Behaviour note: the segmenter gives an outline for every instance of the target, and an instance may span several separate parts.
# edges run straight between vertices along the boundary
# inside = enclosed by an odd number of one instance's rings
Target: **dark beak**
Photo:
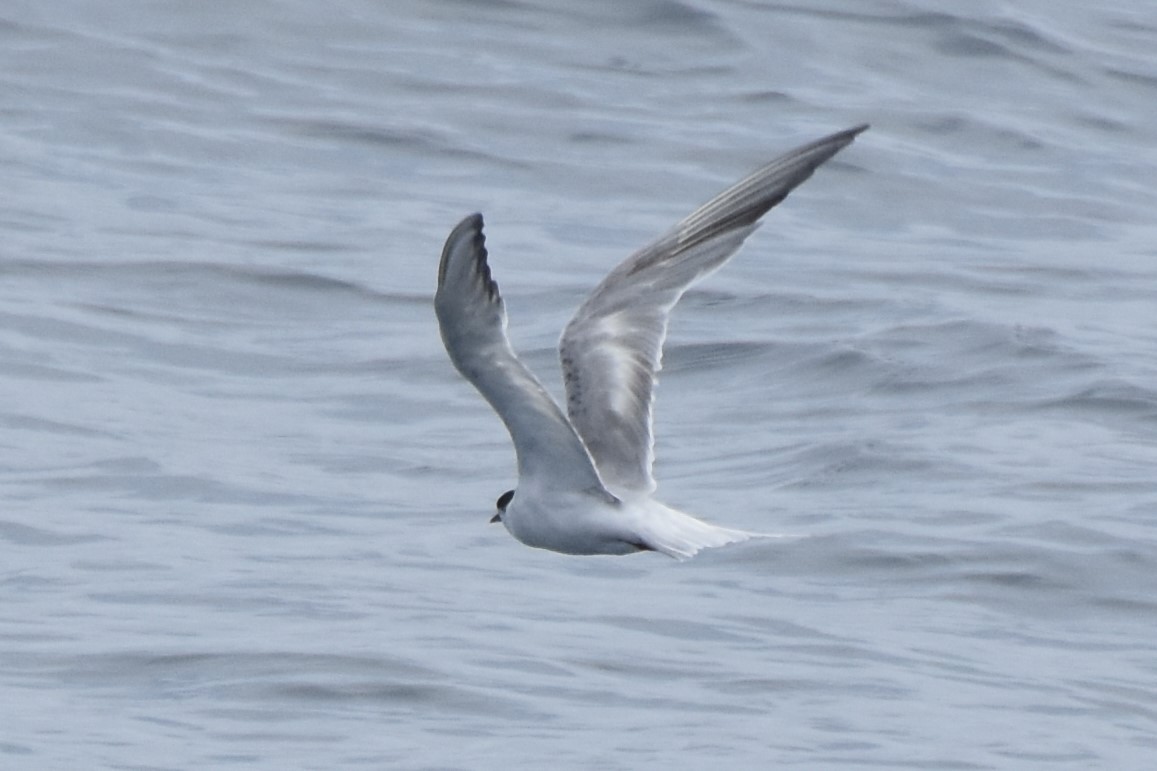
[[[500,511],[492,517],[489,522],[493,524],[493,523],[497,523],[502,521],[502,515]]]

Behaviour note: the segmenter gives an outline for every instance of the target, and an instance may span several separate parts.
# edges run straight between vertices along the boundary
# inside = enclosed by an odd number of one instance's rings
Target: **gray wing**
[[[550,395],[515,355],[506,336],[507,315],[497,285],[491,278],[484,241],[482,215],[472,214],[457,225],[449,235],[441,257],[434,303],[444,345],[455,367],[483,395],[504,422],[515,445],[520,481],[532,476],[547,479],[554,489],[605,491],[590,456],[579,437]]]
[[[652,416],[653,393],[671,309],[689,286],[727,261],[758,226],[760,218],[869,126],[865,124],[828,136],[783,155],[715,197],[654,242],[640,250],[616,267],[584,302],[563,332],[560,349],[570,420],[593,457],[605,485],[616,494],[642,494],[654,491]]]

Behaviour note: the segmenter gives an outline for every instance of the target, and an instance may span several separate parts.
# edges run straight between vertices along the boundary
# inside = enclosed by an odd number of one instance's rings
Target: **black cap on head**
[[[499,512],[490,521],[491,523],[500,522],[502,518],[502,514],[506,511],[507,507],[514,496],[514,490],[509,490],[505,492],[497,499],[496,506]]]

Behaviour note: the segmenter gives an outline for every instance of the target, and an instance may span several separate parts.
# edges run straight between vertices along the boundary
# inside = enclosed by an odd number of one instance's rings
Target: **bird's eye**
[[[512,499],[514,495],[515,490],[509,490],[502,494],[497,500],[496,506],[498,510],[504,512]]]

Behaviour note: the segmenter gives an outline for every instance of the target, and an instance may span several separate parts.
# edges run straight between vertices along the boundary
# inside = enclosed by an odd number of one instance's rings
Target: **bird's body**
[[[513,536],[527,545],[573,555],[613,554],[618,555],[646,551],[658,551],[677,558],[688,558],[703,548],[746,540],[758,534],[724,528],[709,524],[669,507],[653,498],[619,499],[592,491],[523,490],[521,483],[518,493],[501,516],[501,520]]]
[[[654,550],[682,560],[705,548],[741,541],[759,535],[711,525],[654,500],[652,413],[653,393],[670,311],[689,286],[727,261],[757,226],[761,217],[864,129],[864,125],[834,134],[785,154],[712,199],[650,245],[632,255],[609,274],[580,307],[562,335],[560,350],[567,396],[566,416],[514,353],[505,334],[506,312],[497,286],[491,277],[479,213],[465,218],[449,235],[440,262],[435,307],[444,344],[456,368],[479,390],[503,420],[513,440],[518,461],[519,487],[499,499],[499,520],[516,539],[528,545],[569,554],[623,554]]]

